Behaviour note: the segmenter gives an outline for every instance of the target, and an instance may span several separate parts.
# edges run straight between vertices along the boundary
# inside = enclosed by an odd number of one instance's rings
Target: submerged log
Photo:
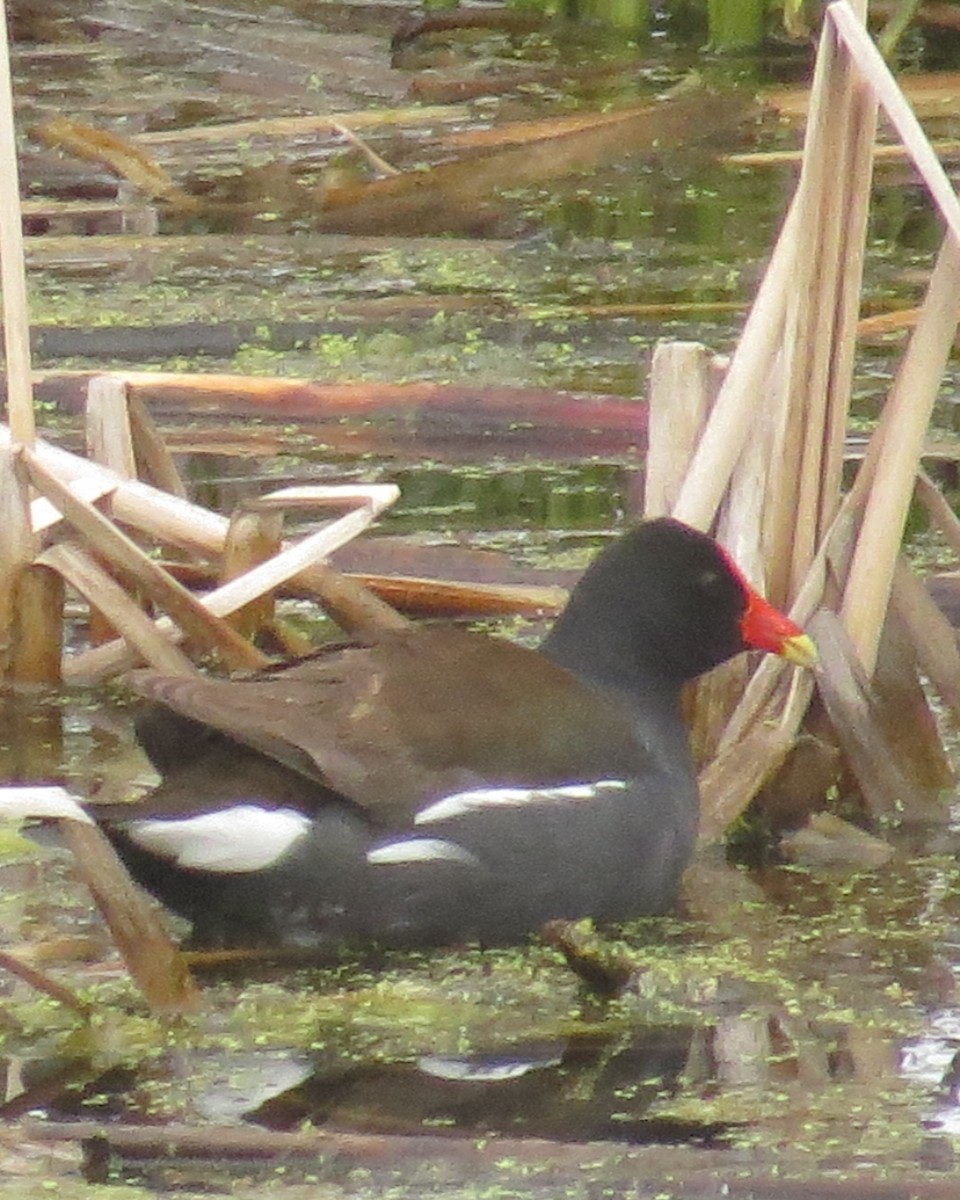
[[[412,411],[420,411],[420,420],[428,433],[431,420],[457,436],[483,435],[489,438],[491,428],[523,422],[554,429],[559,425],[589,443],[596,432],[622,434],[621,445],[644,445],[647,407],[644,402],[611,395],[566,392],[552,389],[451,385],[428,383],[331,383],[310,380],[228,375],[124,372],[119,375],[131,396],[145,405],[153,415],[186,411],[294,419],[360,417],[366,420],[401,419],[409,429]],[[99,373],[50,371],[36,373],[37,397],[55,404],[65,412],[81,411],[90,380]]]
[[[563,1142],[538,1138],[466,1137],[433,1133],[414,1136],[323,1130],[292,1132],[247,1127],[193,1127],[180,1123],[152,1127],[92,1121],[59,1122],[25,1119],[15,1129],[19,1138],[29,1144],[86,1143],[88,1155],[130,1163],[169,1162],[181,1168],[185,1161],[235,1163],[251,1171],[260,1162],[273,1172],[278,1162],[336,1163],[339,1171],[348,1165],[386,1172],[422,1167],[425,1161],[447,1164],[457,1177],[483,1181],[491,1171],[499,1188],[515,1169],[526,1192],[541,1171],[549,1192],[563,1191],[571,1172],[577,1180],[587,1171],[592,1182],[643,1194],[661,1192],[667,1178],[680,1196],[750,1195],[751,1200],[896,1200],[956,1200],[956,1182],[951,1173],[933,1175],[916,1168],[858,1170],[856,1178],[833,1178],[801,1152],[778,1148],[775,1167],[767,1167],[754,1149],[659,1146],[632,1146],[620,1141]],[[389,1175],[389,1186],[396,1186],[395,1176]]]
[[[688,144],[736,126],[749,114],[751,103],[732,90],[720,97],[705,89],[671,97],[655,104],[634,105],[608,113],[578,115],[519,123],[521,127],[492,130],[498,145],[484,153],[383,179],[327,190],[316,196],[317,213],[324,229],[355,233],[391,231],[414,234],[439,231],[476,233],[493,225],[503,204],[498,198],[499,191],[593,170],[605,163],[656,152],[661,145]]]

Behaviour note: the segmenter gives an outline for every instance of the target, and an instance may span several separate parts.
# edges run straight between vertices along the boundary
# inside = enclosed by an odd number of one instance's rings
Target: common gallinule
[[[751,646],[809,664],[816,652],[799,628],[757,594],[714,540],[669,518],[642,523],[610,544],[590,565],[538,651],[458,628],[420,626],[384,635],[373,644],[332,647],[292,665],[239,682],[135,672],[133,686],[153,703],[139,721],[137,735],[164,780],[142,803],[93,808],[137,879],[174,911],[192,920],[195,945],[320,945],[362,938],[407,945],[516,941],[554,917],[617,921],[669,909],[694,842],[699,796],[679,703],[682,684]]]

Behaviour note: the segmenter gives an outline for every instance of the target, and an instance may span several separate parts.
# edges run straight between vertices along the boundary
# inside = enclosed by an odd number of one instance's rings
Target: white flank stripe
[[[366,857],[368,862],[375,865],[390,865],[444,861],[464,863],[472,866],[477,865],[479,860],[468,851],[454,843],[442,839],[424,838],[416,838],[407,840],[386,843],[369,851]]]
[[[601,780],[591,783],[535,788],[499,788],[477,789],[451,794],[419,811],[415,816],[414,823],[419,825],[461,816],[486,808],[498,808],[517,807],[534,804],[562,803],[603,799],[603,791],[620,791],[629,787],[628,780]]]
[[[95,823],[81,806],[64,788],[58,786],[0,787],[0,817],[14,819],[39,818],[69,819],[88,824]]]
[[[177,866],[219,873],[242,873],[270,868],[309,830],[311,822],[303,813],[287,809],[266,809],[250,803],[182,819],[153,818],[130,821],[122,826],[125,833],[141,848],[173,861]]]

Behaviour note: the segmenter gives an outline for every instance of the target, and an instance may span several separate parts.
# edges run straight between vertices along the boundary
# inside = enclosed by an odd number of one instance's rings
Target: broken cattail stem
[[[872,673],[902,537],[909,502],[912,495],[929,420],[956,331],[960,300],[960,248],[949,235],[944,241],[929,283],[919,320],[903,358],[885,408],[883,423],[887,431],[879,447],[875,478],[883,483],[871,489],[844,596],[842,614],[854,646],[868,677]]]
[[[917,473],[915,483],[915,495],[927,510],[935,524],[955,555],[960,556],[960,520],[940,490],[922,466]]]
[[[85,1019],[89,1018],[95,1010],[93,1006],[79,997],[72,991],[44,972],[23,961],[6,951],[0,950],[0,969],[5,969],[25,982],[35,989],[44,993]]]
[[[184,632],[201,646],[215,650],[233,669],[263,667],[268,660],[239,634],[214,615],[181,584],[176,581],[153,559],[96,508],[78,497],[29,450],[23,448],[22,455],[33,483],[62,513],[95,550],[120,570],[132,576],[150,597],[171,616]]]
[[[152,902],[133,883],[109,842],[97,826],[63,818],[60,823],[64,836],[74,855],[79,873],[91,891],[129,970],[151,1007],[157,1012],[174,1013],[195,1010],[200,1004],[200,995],[178,950],[171,940]]]
[[[28,309],[24,260],[19,175],[6,14],[4,3],[0,8],[0,295],[2,302],[5,358],[7,379],[7,407],[13,441],[31,445],[35,437]]]
[[[93,460],[112,470],[123,479],[135,478],[137,474],[125,384],[118,376],[97,376],[90,381],[87,393],[85,434],[87,454]]]

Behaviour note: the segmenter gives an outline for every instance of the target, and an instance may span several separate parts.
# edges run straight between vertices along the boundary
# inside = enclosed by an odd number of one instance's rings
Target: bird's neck
[[[660,653],[642,653],[643,639],[629,639],[615,636],[606,623],[580,619],[571,604],[542,640],[539,649],[544,656],[580,677],[600,686],[609,687],[642,699],[649,696],[670,709],[678,708],[684,679],[676,674]],[[648,639],[655,645],[655,639]]]
[[[588,630],[577,631],[577,637],[569,637],[564,629],[555,626],[540,645],[540,652],[557,665],[568,670],[582,680],[605,691],[616,693],[635,714],[635,726],[644,744],[653,757],[664,766],[692,771],[688,734],[682,715],[681,699],[683,683],[652,669],[641,670],[628,654],[621,653]]]

